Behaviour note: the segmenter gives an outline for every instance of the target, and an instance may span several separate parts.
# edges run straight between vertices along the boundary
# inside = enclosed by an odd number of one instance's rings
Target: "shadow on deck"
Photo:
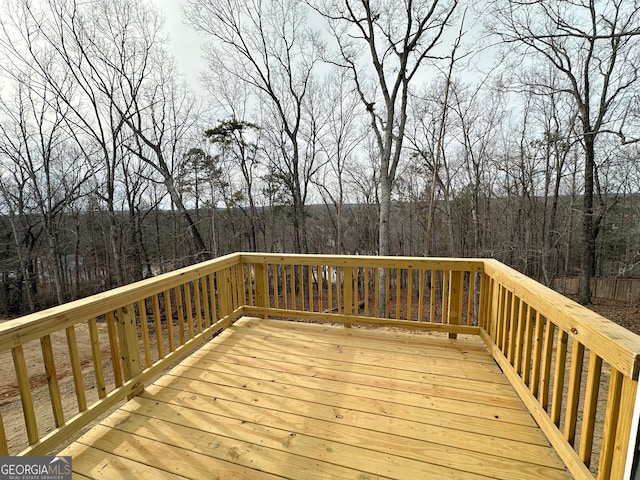
[[[391,329],[350,328],[244,317],[229,327],[61,452],[73,456],[73,469],[78,478],[175,478],[326,479],[419,478],[458,479],[572,479],[557,454],[478,336],[462,335],[453,340],[437,334],[401,332]]]

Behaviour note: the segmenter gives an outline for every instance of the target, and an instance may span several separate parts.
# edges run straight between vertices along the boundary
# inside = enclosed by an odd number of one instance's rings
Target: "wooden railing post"
[[[225,317],[233,311],[233,306],[231,278],[231,273],[229,268],[225,268],[224,270],[218,272],[216,276],[219,295],[218,296],[220,314],[220,318]]]
[[[139,374],[142,370],[138,345],[138,341],[136,325],[136,318],[134,306],[135,305],[131,304],[117,309],[116,313],[117,325],[118,339],[120,346],[120,352],[125,380],[126,382]],[[138,394],[144,389],[144,385],[140,385],[132,391],[129,399]],[[119,359],[113,359],[114,362]]]
[[[462,318],[462,312],[463,304],[462,300],[463,296],[464,280],[463,272],[459,271],[453,271],[450,273],[449,292],[449,300],[448,323],[452,325],[460,325]],[[457,339],[457,334],[453,333],[449,333],[449,339]]]
[[[267,274],[267,265],[263,263],[256,263],[252,265],[254,270],[255,298],[256,306],[262,308],[269,308],[269,286]],[[261,315],[261,318],[266,318],[266,315]]]
[[[343,315],[351,315],[353,311],[352,309],[353,301],[353,270],[351,266],[347,266],[349,267],[344,268],[344,276],[343,280],[342,285],[344,289],[344,293],[343,298],[344,304]],[[351,328],[352,324],[349,322],[345,322],[344,325],[347,328]],[[338,284],[338,288],[340,288],[340,284]]]

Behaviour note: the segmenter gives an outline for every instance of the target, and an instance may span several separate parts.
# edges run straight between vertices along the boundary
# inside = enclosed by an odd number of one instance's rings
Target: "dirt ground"
[[[595,298],[589,308],[601,315],[630,330],[635,333],[640,335],[640,302],[624,302],[613,300],[599,299]]]

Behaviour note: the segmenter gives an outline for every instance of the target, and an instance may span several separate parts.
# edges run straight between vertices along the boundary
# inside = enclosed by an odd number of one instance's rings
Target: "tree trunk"
[[[593,202],[594,180],[595,148],[595,139],[593,134],[589,132],[585,132],[584,136],[585,142],[584,188],[583,201],[583,241],[581,261],[581,270],[579,296],[579,304],[586,305],[591,302],[591,296],[590,281],[595,271],[595,231],[593,221]]]
[[[197,262],[201,262],[210,258],[210,252],[207,252],[206,247],[197,227],[183,202],[181,197],[177,191],[173,182],[173,178],[169,177],[165,177],[164,183],[170,195],[172,200],[178,211],[180,217],[187,231],[187,237],[189,242],[191,253]]]

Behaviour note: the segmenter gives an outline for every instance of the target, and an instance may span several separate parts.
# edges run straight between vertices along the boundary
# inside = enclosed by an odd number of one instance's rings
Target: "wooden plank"
[[[290,344],[285,352],[276,348],[270,350],[267,346],[263,349],[225,344],[210,347],[206,346],[193,354],[194,359],[206,357],[210,354],[218,355],[221,361],[240,362],[247,357],[253,361],[272,360],[310,367],[322,367],[342,371],[355,371],[359,373],[376,375],[408,380],[419,381],[423,380],[435,383],[456,384],[464,384],[464,388],[473,390],[477,383],[479,388],[487,388],[486,383],[491,385],[490,389],[497,385],[508,386],[508,383],[497,367],[481,362],[473,362],[430,356],[426,365],[422,362],[401,360],[392,355],[392,366],[388,356],[367,356],[363,354],[354,358],[343,352],[336,353],[330,349],[315,349],[311,352]]]
[[[47,335],[41,338],[41,346],[48,386],[49,393],[55,424],[57,428],[64,423],[64,416],[60,394],[60,392],[51,341],[50,335]]]
[[[163,339],[161,318],[158,295],[153,295],[152,300],[152,304],[154,320],[155,333],[157,349],[158,357],[160,359],[164,357]]]
[[[379,311],[380,289],[380,283],[379,285],[380,280],[381,270],[374,269],[373,274],[374,272],[374,294],[373,292],[374,300],[374,307],[373,316],[379,316]]]
[[[602,438],[600,457],[598,472],[598,480],[610,479],[615,447],[615,433],[617,429],[618,419],[620,415],[620,411],[622,391],[623,374],[612,367],[610,374],[609,387]]]
[[[203,329],[203,305],[201,295],[201,284],[203,287],[206,280],[206,276],[205,278],[196,280],[193,285],[194,290],[194,294],[195,312],[196,333],[201,333]],[[249,303],[253,303],[252,301]]]
[[[534,330],[534,312],[529,305],[527,306],[526,321],[524,336],[524,344],[522,370],[523,381],[530,386],[532,353]]]
[[[273,286],[274,292],[273,298],[274,304],[274,308],[279,308],[280,304],[279,293],[279,283],[278,266],[273,264],[272,269]],[[286,305],[283,307],[286,308]]]
[[[177,319],[177,326],[179,338],[179,345],[183,345],[185,342],[185,319],[184,310],[185,306],[183,301],[182,288],[185,287],[186,289],[186,285],[180,285],[173,289],[175,301],[176,301]]]
[[[223,269],[221,272],[216,273],[217,284],[218,288],[218,306],[220,318],[223,318],[228,315],[233,311],[233,286],[231,282],[231,267]],[[286,282],[282,289],[284,290],[286,297]]]
[[[321,263],[331,266],[361,266],[365,265],[371,268],[401,268],[405,269],[421,267],[426,269],[470,271],[483,272],[483,259],[466,258],[462,259],[456,258],[430,257],[409,257],[358,255],[322,255],[267,253],[241,253],[240,260],[246,263],[262,262],[271,264],[298,263],[305,265],[310,265]]]
[[[291,408],[283,409],[274,405],[265,398],[249,395],[242,402],[217,397],[214,403],[205,395],[182,395],[177,389],[152,389],[153,397],[145,398],[140,397],[124,406],[121,410],[157,418],[176,418],[189,415],[196,419],[197,424],[205,424],[214,428],[223,427],[226,432],[237,430],[224,418],[241,420],[243,425],[249,422],[274,427],[294,429],[298,433],[309,435],[323,440],[368,448],[374,452],[411,457],[415,459],[425,459],[425,453],[434,445],[437,451],[442,451],[442,447],[455,450],[456,455],[467,455],[479,445],[483,454],[556,468],[563,468],[562,463],[546,441],[541,431],[532,430],[521,440],[500,437],[502,433],[497,422],[492,425],[487,422],[490,434],[467,432],[451,424],[434,425],[369,413],[347,408],[337,408],[312,402],[294,401]],[[211,417],[219,420],[222,425],[216,425],[216,420],[206,421]]]
[[[281,265],[282,294],[282,298],[283,308],[287,309],[291,309],[289,305],[288,299],[287,276],[287,265]]]
[[[441,345],[445,345],[450,349],[467,353],[479,352],[485,359],[487,354],[485,345],[474,335],[463,337],[456,340],[439,337],[434,338],[433,334],[418,331],[420,326],[418,322],[409,321],[401,322],[392,320],[392,325],[409,325],[417,327],[411,331],[389,331],[385,329],[373,329],[364,327],[354,331],[345,331],[329,324],[312,324],[304,322],[281,320],[268,320],[264,321],[258,318],[246,317],[238,322],[237,327],[250,329],[249,334],[260,334],[267,331],[269,335],[275,334],[283,337],[296,339],[322,337],[327,337],[332,341],[344,339],[348,342],[363,341],[368,344],[373,339],[377,339],[382,349],[393,338],[392,347],[394,348],[400,344],[408,344],[418,347],[424,351],[426,343],[431,348]],[[461,330],[476,331],[475,327],[458,326]],[[453,326],[444,326],[448,328],[453,328]],[[426,329],[432,327],[427,325]]]
[[[165,415],[155,419],[153,411],[147,408],[142,415],[139,408],[136,412],[119,412],[101,424],[138,436],[206,454],[213,454],[206,446],[216,442],[226,445],[244,445],[249,451],[245,454],[251,457],[240,464],[249,465],[259,462],[251,455],[256,445],[266,449],[264,454],[277,457],[283,454],[289,457],[289,464],[295,465],[303,458],[315,461],[322,477],[337,475],[333,466],[373,475],[384,474],[392,478],[402,479],[429,476],[440,478],[454,478],[458,475],[448,467],[455,462],[457,471],[464,471],[467,478],[493,478],[512,480],[513,472],[522,470],[523,462],[467,449],[458,450],[435,443],[426,444],[407,438],[397,439],[372,431],[364,432],[335,425],[332,439],[317,439],[317,432],[308,432],[303,428],[297,428],[293,431],[226,416],[227,412],[216,415],[163,405]],[[553,466],[527,463],[528,471],[520,477],[529,479],[550,478],[567,479],[568,475],[557,459],[549,459]],[[383,445],[385,455],[372,455],[371,451],[378,445]],[[270,471],[277,474],[282,471],[278,468]],[[180,422],[171,422],[171,418],[179,418]],[[398,440],[402,441],[402,447],[398,449]],[[327,463],[331,465],[331,471],[327,470]],[[301,471],[295,467],[288,470]]]
[[[620,409],[617,425],[611,470],[611,479],[623,479],[624,477],[626,464],[633,461],[633,457],[628,457],[629,445],[634,419],[635,411],[634,413],[638,382],[624,376],[621,394]]]
[[[243,283],[245,291],[248,293],[248,305],[255,305],[254,298],[254,279],[255,271],[253,270],[251,265],[242,265],[241,267],[243,274]]]
[[[510,363],[513,365],[515,364],[515,349],[519,318],[518,316],[519,306],[521,302],[519,298],[510,292],[510,312],[507,319],[507,330],[508,340],[505,353]]]
[[[26,431],[29,444],[33,444],[39,440],[38,428],[36,419],[34,406],[24,354],[22,344],[12,348],[12,356],[18,384],[23,413],[25,421]]]
[[[424,321],[424,296],[425,284],[424,279],[426,274],[424,270],[418,270],[419,277],[418,286],[418,316],[417,320],[420,322]]]
[[[218,370],[220,374],[237,375],[263,380],[295,385],[310,386],[314,379],[322,380],[322,384],[330,388],[335,388],[335,382],[345,381],[353,385],[372,388],[361,388],[360,392],[364,395],[377,389],[385,389],[387,396],[397,392],[402,392],[412,394],[420,394],[464,401],[469,395],[473,396],[469,403],[479,403],[485,405],[494,405],[517,409],[521,409],[521,403],[514,395],[509,386],[501,384],[496,385],[480,382],[476,382],[463,389],[458,386],[463,385],[463,381],[452,379],[449,384],[436,377],[432,377],[433,382],[409,380],[352,372],[342,372],[328,368],[310,367],[282,363],[274,360],[270,361],[262,360],[263,367],[258,369],[259,362],[249,359],[232,363],[224,362],[219,365]],[[199,364],[206,360],[216,359],[214,355],[209,357],[199,358],[192,362],[184,363],[185,367],[203,369]],[[201,376],[201,370],[194,373]]]
[[[128,305],[117,310],[117,324],[119,343],[122,357],[123,371],[125,380],[129,380],[137,375],[142,371],[142,367],[138,347],[138,339],[137,335],[135,311],[133,305]]]
[[[543,331],[545,322],[540,312],[536,312],[536,317],[534,339],[533,353],[532,368],[530,388],[533,395],[537,397],[539,389],[543,354]]]
[[[396,291],[395,295],[396,297],[395,314],[395,318],[400,321],[401,317],[401,294],[402,274],[402,270],[398,268],[399,269],[395,269],[396,285]]]
[[[346,315],[350,315],[354,312],[352,308],[354,299],[353,290],[353,272],[352,268],[348,267],[344,269],[344,309],[343,313]],[[344,326],[351,329],[351,323],[345,322]]]
[[[582,423],[582,428],[580,438],[579,455],[585,465],[590,466],[591,462],[595,426],[595,422],[598,405],[598,397],[600,384],[602,365],[602,359],[591,351],[589,354],[589,362],[583,410]]]
[[[8,446],[5,428],[4,427],[4,423],[1,413],[0,415],[0,456],[9,456]]]
[[[314,320],[321,322],[332,322],[341,324],[350,323],[353,325],[372,325],[420,330],[427,330],[444,333],[455,333],[462,334],[477,335],[480,331],[479,327],[460,325],[459,326],[436,323],[434,324],[430,323],[371,317],[364,317],[351,315],[294,311],[282,309],[264,309],[253,307],[242,307],[242,312],[247,315],[258,317],[268,316],[271,317],[279,317]]]
[[[209,278],[210,291],[211,311],[211,320],[209,326],[214,324],[222,317],[218,313],[218,308],[216,299],[217,293],[216,282],[217,274],[210,273]]]
[[[476,274],[473,272],[469,272],[468,290],[467,301],[467,312],[466,316],[468,325],[472,325],[472,320],[474,315],[474,311],[476,280]]]
[[[542,407],[545,411],[547,409],[549,400],[551,366],[553,359],[553,352],[552,348],[555,331],[555,326],[548,320],[546,320],[545,328],[544,343],[541,362],[541,384],[539,400]]]
[[[76,442],[61,452],[59,456],[73,456],[73,478],[83,478],[113,480],[148,479],[186,479],[186,477],[155,468],[141,462],[123,457]]]
[[[389,268],[384,269],[384,274],[383,278],[384,282],[385,302],[385,307],[384,318],[390,318],[390,303],[391,299],[390,295],[391,273],[391,269]]]
[[[581,384],[584,355],[584,346],[573,338],[572,346],[569,383],[567,393],[566,410],[564,426],[564,435],[568,442],[572,445],[574,444],[576,429],[576,425],[578,414],[578,405],[580,398],[581,392],[580,388]]]
[[[164,303],[164,309],[165,321],[167,329],[168,346],[169,352],[172,352],[176,349],[175,345],[174,326],[173,309],[171,301],[171,295],[169,290],[165,290],[163,293]],[[158,330],[157,334],[162,331]]]
[[[508,351],[509,318],[509,314],[511,307],[511,301],[512,297],[510,292],[505,288],[502,288],[502,298],[499,322],[501,332],[500,335],[500,344],[499,344],[504,355],[507,355]]]
[[[301,310],[305,310],[305,297],[304,292],[305,294],[304,282],[303,267],[300,263],[298,266],[299,289],[299,309]]]
[[[394,403],[414,408],[418,407],[452,413],[464,411],[468,417],[491,418],[497,416],[507,423],[531,425],[531,418],[519,399],[499,398],[492,398],[488,395],[474,394],[473,402],[469,401],[469,395],[446,391],[436,396],[427,396],[411,392],[387,390],[384,387],[346,384],[340,381],[297,377],[289,374],[274,375],[273,380],[254,379],[252,374],[245,375],[225,373],[216,374],[194,367],[177,367],[171,374],[176,376],[169,380],[170,376],[157,382],[169,382],[176,384],[177,379],[192,380],[191,387],[185,386],[180,388],[203,388],[202,381],[220,386],[239,387],[256,392],[277,395],[286,395],[290,398],[306,399],[310,396],[324,395],[327,403],[336,398],[342,399],[347,396],[356,403],[371,400],[385,404]]]
[[[245,338],[258,337],[260,341],[266,341],[265,337],[269,336],[268,341],[285,345],[287,341],[301,341],[313,342],[314,344],[329,343],[335,348],[336,342],[339,342],[340,348],[351,346],[360,348],[381,350],[398,354],[406,353],[417,354],[424,354],[424,347],[418,339],[405,338],[401,341],[396,341],[402,337],[398,336],[394,342],[386,342],[379,337],[375,337],[375,332],[363,329],[356,334],[350,335],[341,335],[335,332],[334,328],[328,331],[318,329],[310,333],[300,332],[293,333],[276,328],[268,330],[269,325],[256,327],[252,324],[248,330]],[[452,355],[457,356],[461,354],[465,358],[469,359],[489,361],[485,351],[481,345],[473,341],[462,341],[457,343],[451,339],[448,343],[441,343],[444,349],[452,352]],[[467,329],[471,327],[459,326],[458,329]],[[430,348],[438,348],[436,343]]]
[[[516,331],[516,339],[515,352],[514,365],[518,373],[523,377],[523,354],[525,338],[524,340],[527,319],[528,315],[526,313],[529,308],[524,302],[519,302],[518,309]]]
[[[448,317],[449,309],[449,285],[451,272],[447,270],[442,272],[442,276],[441,305],[441,314],[440,323],[445,324],[449,323]]]
[[[430,292],[430,296],[429,294],[430,299],[429,318],[430,323],[435,323],[435,309],[436,287],[436,281],[437,277],[436,271],[432,269],[430,276],[430,287],[429,285]]]
[[[289,280],[291,302],[290,307],[293,310],[298,310],[297,302],[296,293],[296,282],[295,265],[290,263],[289,267],[289,271],[290,281]],[[299,310],[302,310],[301,307]]]
[[[331,267],[327,268],[327,284],[328,288],[327,293],[327,302],[328,302],[326,311],[330,313],[333,312],[334,307],[333,306],[333,293],[332,276],[332,272],[330,268]]]
[[[491,289],[490,287],[491,279],[483,274],[479,274],[480,290],[477,315],[478,326],[485,329],[490,333],[491,300],[490,295]]]
[[[245,266],[241,262],[236,264],[237,276],[239,279],[239,281],[237,277],[236,285],[238,290],[237,303],[234,307],[234,309],[240,307],[241,305],[252,304],[252,302],[247,300],[247,292],[251,290],[248,288],[247,277],[245,270]]]
[[[87,406],[86,396],[83,379],[81,363],[78,350],[78,346],[74,326],[69,326],[65,330],[70,359],[69,359],[71,364],[77,403],[79,412],[86,410]],[[113,361],[116,363],[117,359]]]
[[[462,302],[463,298],[463,286],[464,276],[462,272],[456,271],[450,273],[449,299],[448,312],[448,323],[452,325],[458,325],[462,324],[462,314],[463,306]],[[455,333],[449,334],[449,338],[453,339],[457,338]]]
[[[369,284],[370,280],[370,268],[364,268],[364,306],[364,316],[370,316],[369,308],[370,300]]]
[[[308,298],[307,303],[309,311],[314,311],[314,306],[313,275],[313,266],[304,267],[306,270]]]
[[[156,422],[158,440],[140,435],[131,435],[127,432],[99,425],[83,436],[83,441],[131,459],[141,460],[156,467],[193,478],[210,478],[212,469],[220,462],[245,469],[242,478],[263,478],[260,473],[267,473],[269,477],[286,475],[290,478],[307,478],[311,480],[319,480],[328,478],[361,479],[361,471],[297,455],[235,439],[208,435],[168,422]],[[297,439],[295,435],[288,440],[294,445]],[[383,479],[391,478],[385,475],[379,476]],[[123,429],[128,425],[122,424]]]
[[[106,315],[109,343],[111,360],[114,376],[115,387],[121,386],[123,382],[122,373],[122,369],[120,361],[120,355],[118,349],[115,317],[113,311],[108,311]]]
[[[186,328],[189,340],[193,338],[195,332],[194,328],[193,307],[191,291],[192,284],[186,283],[184,286],[184,298],[186,313],[186,317],[187,321]]]
[[[164,442],[128,434],[119,430],[97,425],[80,439],[79,442],[101,450],[110,452],[122,458],[151,466],[160,471],[193,479],[204,478],[210,478],[213,471],[218,477],[230,479],[239,478],[273,479],[278,477],[270,474],[266,474],[250,466],[238,467],[236,462],[244,452],[239,448],[230,447],[216,452],[214,444],[210,447],[211,451],[206,454],[200,453],[196,447],[185,455],[185,449]],[[268,452],[258,449],[265,457],[266,464],[272,460],[266,456]],[[213,453],[220,453],[221,457],[216,458]]]
[[[559,426],[564,393],[564,384],[566,368],[566,356],[567,350],[568,334],[561,330],[558,335],[556,350],[555,367],[553,383],[553,387],[551,411],[550,417],[556,426]]]
[[[233,377],[227,376],[217,380],[211,374],[208,379],[194,379],[182,376],[167,375],[157,380],[156,387],[171,388],[182,391],[186,395],[199,395],[236,401],[252,405],[260,404],[264,409],[269,405],[276,405],[275,409],[282,410],[282,405],[286,405],[290,412],[294,405],[313,403],[315,408],[330,408],[344,418],[351,418],[350,410],[400,419],[483,434],[491,434],[498,437],[527,439],[535,443],[531,438],[537,427],[528,412],[492,406],[483,406],[479,404],[465,405],[453,400],[435,398],[424,400],[418,404],[414,402],[405,403],[403,398],[396,396],[396,401],[390,401],[384,398],[376,399],[358,395],[358,390],[351,388],[339,393],[330,390],[322,391],[317,388],[280,384],[255,380],[239,376]]]
[[[203,312],[204,316],[203,321],[203,330],[210,326],[213,322],[212,316],[210,308],[210,298],[214,295],[213,288],[213,283],[209,288],[209,278],[210,277],[206,276],[201,279],[202,291],[202,296]],[[197,333],[201,333],[200,331]]]
[[[235,352],[227,353],[211,350],[184,361],[182,365],[203,368],[212,368],[218,362],[224,364],[219,367],[221,372],[242,372],[247,376],[247,368],[256,369],[255,378],[271,378],[271,371],[327,379],[348,381],[350,383],[364,385],[389,385],[389,389],[418,392],[431,390],[439,387],[459,389],[465,391],[513,398],[513,391],[509,384],[476,380],[475,372],[471,372],[467,378],[453,377],[442,374],[438,375],[431,373],[418,374],[397,369],[393,366],[363,365],[355,365],[347,362],[327,361],[315,361],[311,358],[302,357],[297,364],[294,356],[275,352],[261,351],[253,355],[242,355]]]
[[[92,318],[88,322],[92,354],[93,365],[92,365],[96,382],[96,387],[99,399],[106,397],[106,387],[102,363],[102,355],[100,347],[96,318]]]
[[[148,326],[148,322],[146,310],[146,299],[138,300],[137,305],[138,312],[143,346],[145,361],[145,367],[150,366],[152,362],[151,357],[150,343]]]
[[[406,287],[407,295],[407,301],[406,299],[407,308],[406,319],[411,320],[413,316],[412,310],[413,296],[413,269],[409,269],[407,272],[407,283]]]

